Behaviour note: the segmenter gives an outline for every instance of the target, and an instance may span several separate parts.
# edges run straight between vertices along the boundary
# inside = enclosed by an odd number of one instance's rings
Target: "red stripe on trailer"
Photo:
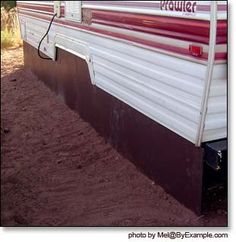
[[[209,21],[197,20],[192,20],[182,19],[174,17],[150,16],[139,14],[133,14],[108,11],[92,10],[92,22],[96,23],[128,29],[135,30],[141,32],[159,35],[171,38],[174,38],[187,41],[193,41],[201,43],[208,44],[209,42]],[[227,24],[226,20],[219,20],[217,27],[217,39],[216,44],[223,44],[227,42]],[[22,3],[17,3],[18,7],[27,9],[32,10],[44,11],[53,14],[54,9],[53,5],[26,4]],[[64,17],[64,6],[61,6],[61,16]],[[225,5],[218,5],[223,6],[228,7]]]
[[[163,30],[159,29],[145,27],[139,26],[135,26],[127,24],[123,24],[114,22],[111,22],[103,20],[95,20],[91,22],[94,23],[96,23],[114,27],[119,27],[117,28],[132,30],[144,33],[152,34],[165,37],[177,39],[187,41],[192,41],[207,44],[209,43],[209,39],[206,37],[197,36],[193,35],[180,33],[172,31]]]
[[[94,27],[88,26],[83,25],[75,22],[63,20],[61,19],[55,19],[54,22],[63,26],[64,27],[71,27],[76,28],[82,30],[88,31],[93,33],[97,33],[106,36],[108,36],[128,41],[150,47],[159,49],[177,54],[179,54],[191,57],[194,59],[207,60],[208,58],[208,53],[204,52],[203,53],[201,57],[195,57],[190,54],[189,49],[172,46],[148,40],[146,40],[130,36],[124,34],[116,33],[110,31],[98,29]],[[34,18],[43,19],[49,21],[51,20],[51,18],[44,16],[40,16],[40,18],[37,14],[31,13],[23,13],[24,15],[29,16],[36,17]],[[216,60],[225,60],[225,58],[224,54],[222,54],[216,53]]]
[[[227,42],[227,20],[218,20],[217,23],[217,44],[226,44]]]
[[[49,12],[53,13],[54,11],[54,6],[52,5],[46,5],[28,4],[19,3],[18,2],[17,7],[23,8],[36,10]]]
[[[197,11],[204,11],[209,12],[210,10],[210,5],[197,5]]]
[[[135,30],[141,32],[159,35],[161,36],[183,40],[188,41],[193,41],[201,43],[208,44],[209,42],[209,21],[197,20],[180,19],[175,17],[149,16],[141,14],[133,14],[110,11],[93,10],[92,13],[93,17],[92,22],[96,23],[128,29]],[[227,22],[224,20],[219,20],[217,28],[217,37],[216,44],[223,44],[227,42]],[[27,4],[22,3],[18,3],[18,7],[27,9],[32,10],[44,11],[53,14],[53,5]],[[61,16],[64,17],[64,13],[65,9],[64,6],[61,6]],[[220,5],[226,7],[226,5]]]
[[[224,4],[219,5],[221,4],[217,5],[217,10],[220,11],[227,11],[227,6],[228,5]]]
[[[225,52],[217,52],[219,53],[215,53],[215,60],[227,60],[227,53]]]
[[[211,8],[211,6],[209,5],[197,5],[197,11],[203,11],[210,12]],[[217,7],[217,11],[227,11],[227,5],[223,4],[218,4]]]
[[[152,16],[143,15],[139,14],[135,14],[106,11],[102,11],[92,10],[92,22],[107,25],[138,31],[141,32],[154,34],[163,36],[175,38],[188,41],[193,41],[202,43],[207,44],[209,43],[209,33],[210,25],[209,21],[182,19],[174,17]]]
[[[154,16],[149,16],[140,14],[120,13],[121,12],[108,11],[92,10],[92,22],[106,25],[111,26],[147,33],[188,41],[192,41],[201,43],[205,44],[209,44],[210,21],[182,19],[174,17]],[[219,20],[217,27],[217,33],[216,44],[222,44],[227,42],[227,22],[224,20]]]
[[[209,30],[210,26],[209,21],[197,20],[183,19],[175,17],[157,16],[151,16],[140,14],[123,13],[119,12],[93,10],[93,14],[92,17],[96,19],[100,19],[109,21],[114,22],[126,23],[131,24],[135,26],[144,26],[146,27],[162,29],[170,31],[186,33],[193,34],[198,34],[201,36],[209,36]],[[195,32],[199,31],[199,33]]]

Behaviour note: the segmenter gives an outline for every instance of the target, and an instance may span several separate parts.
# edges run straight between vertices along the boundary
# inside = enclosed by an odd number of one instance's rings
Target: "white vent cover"
[[[65,1],[65,18],[72,21],[81,22],[82,18],[81,17],[81,1]]]

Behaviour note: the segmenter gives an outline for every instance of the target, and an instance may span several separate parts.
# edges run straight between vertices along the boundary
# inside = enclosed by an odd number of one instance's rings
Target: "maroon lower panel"
[[[147,175],[171,194],[178,200],[197,213],[201,213],[202,196],[203,150],[194,146],[193,144],[132,108],[126,104],[97,87],[92,85],[90,79],[87,65],[85,61],[63,50],[58,49],[57,58],[57,62],[40,59],[37,55],[37,50],[24,42],[24,51],[25,65],[31,68],[34,73],[59,96],[63,98],[66,104],[72,109],[79,113],[82,118],[87,121],[109,142],[121,153],[130,160]]]

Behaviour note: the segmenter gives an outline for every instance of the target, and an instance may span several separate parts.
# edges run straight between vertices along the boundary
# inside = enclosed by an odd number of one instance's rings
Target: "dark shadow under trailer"
[[[203,144],[203,147],[197,147],[192,143],[183,138],[137,111],[128,105],[95,86],[91,84],[89,72],[86,62],[78,57],[61,49],[57,49],[57,61],[51,61],[40,59],[37,54],[37,49],[24,42],[24,56],[25,66],[29,67],[48,87],[58,95],[63,98],[65,103],[72,109],[79,113],[82,118],[89,123],[109,142],[123,155],[134,163],[140,170],[157,183],[161,185],[164,189],[187,207],[201,215],[204,202],[204,192],[210,188],[222,183],[227,192],[227,140],[221,140],[216,142]]]

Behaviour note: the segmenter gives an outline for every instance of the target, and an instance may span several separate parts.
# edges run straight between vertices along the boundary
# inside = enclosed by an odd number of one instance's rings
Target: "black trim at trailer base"
[[[211,211],[225,211],[227,214],[228,206],[228,200],[227,202],[228,194],[228,170],[227,143],[227,139],[220,140],[204,143],[202,146],[204,150],[204,154],[203,159],[204,159],[203,178],[203,192],[202,211],[203,213]]]
[[[227,139],[223,139],[215,141],[209,142],[204,143],[202,147],[204,148],[204,181],[203,186],[204,184],[204,189],[208,189],[212,187],[222,186],[222,185],[227,187],[228,175],[228,167],[227,146]]]
[[[225,170],[227,167],[227,140],[225,139],[221,140],[219,140],[205,143],[203,146],[204,148],[204,160],[207,164],[209,166],[216,171]]]
[[[88,67],[86,62],[80,58],[59,48],[57,52],[57,61],[48,61],[38,58],[37,51],[34,47],[24,42],[24,51],[25,65],[31,69],[38,77],[58,95],[62,97],[65,103],[72,109],[79,113],[82,118],[89,123],[110,143],[125,157],[134,163],[139,169],[187,207],[199,214],[202,212],[203,162],[204,149],[195,145],[139,112],[123,102],[93,85],[91,83]]]

